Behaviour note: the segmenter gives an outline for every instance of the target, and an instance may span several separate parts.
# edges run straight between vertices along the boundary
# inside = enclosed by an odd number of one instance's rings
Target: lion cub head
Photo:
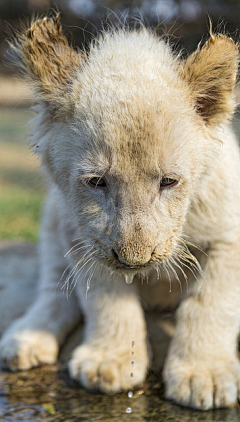
[[[238,48],[231,39],[223,35],[211,35],[207,42],[184,61],[175,55],[167,44],[145,29],[134,31],[119,30],[104,34],[92,44],[88,55],[70,47],[64,35],[57,14],[56,18],[46,18],[37,21],[19,38],[17,49],[21,66],[35,87],[38,114],[35,120],[34,145],[51,179],[60,189],[83,242],[93,247],[97,259],[116,270],[138,272],[147,267],[155,266],[171,260],[176,262],[183,251],[182,233],[192,199],[213,168],[219,147],[215,130],[218,125],[227,120],[234,110],[233,92],[238,64]]]

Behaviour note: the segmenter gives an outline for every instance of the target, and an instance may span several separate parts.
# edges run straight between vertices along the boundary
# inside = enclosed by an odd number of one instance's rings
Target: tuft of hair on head
[[[26,28],[16,39],[11,45],[17,57],[16,64],[25,77],[27,77],[34,86],[37,97],[41,100],[51,103],[51,108],[63,109],[71,107],[70,95],[73,81],[82,64],[84,57],[82,53],[71,46],[63,32],[60,20],[60,14],[56,13],[54,17],[45,17],[32,22],[30,28]]]
[[[210,25],[210,35],[208,40],[203,45],[199,45],[196,51],[191,54],[182,64],[180,72],[182,77],[186,80],[190,87],[197,111],[208,125],[214,125],[227,122],[235,110],[234,90],[236,82],[238,69],[239,57],[238,44],[234,42],[232,38],[224,34],[214,34]]]

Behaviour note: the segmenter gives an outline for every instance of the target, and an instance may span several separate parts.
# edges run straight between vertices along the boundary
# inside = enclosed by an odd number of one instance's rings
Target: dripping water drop
[[[132,348],[136,347],[135,346],[135,342],[133,340],[132,342]],[[134,355],[134,351],[132,351],[132,357]]]
[[[132,284],[133,280],[133,275],[131,274],[124,274],[126,284],[127,283],[128,284]]]
[[[129,390],[127,394],[129,399],[131,399],[133,396],[133,391]],[[125,412],[130,414],[131,412],[132,414],[132,409],[133,408],[129,407],[125,410]],[[132,371],[130,374],[130,379],[132,380],[134,379],[134,375]],[[131,345],[133,350],[134,346],[135,348],[135,341],[132,341]],[[132,368],[134,366],[134,362],[132,357],[131,364]],[[134,351],[132,350],[132,356],[134,355]],[[131,389],[133,386],[133,384],[131,384]]]

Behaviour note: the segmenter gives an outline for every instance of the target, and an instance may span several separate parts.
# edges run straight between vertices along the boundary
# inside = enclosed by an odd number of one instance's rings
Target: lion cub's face
[[[173,101],[174,89],[164,95],[168,107],[158,102],[158,95],[162,96],[160,87],[155,83],[152,91],[147,92],[149,96],[147,105],[145,95],[139,94],[137,101],[131,93],[122,104],[110,104],[117,92],[110,92],[110,98],[104,99],[104,93],[107,88],[103,86],[103,92],[98,92],[102,97],[95,101],[90,96],[92,92],[84,92],[84,97],[87,97],[86,104],[80,103],[75,113],[75,127],[71,138],[67,132],[69,153],[65,150],[61,167],[67,167],[68,181],[62,180],[60,184],[74,213],[81,237],[98,250],[97,256],[109,265],[121,269],[126,267],[137,268],[164,261],[178,251],[181,234],[191,196],[203,167],[202,146],[196,148],[195,144],[201,136],[201,130],[195,129],[196,115],[184,105],[185,98],[180,97],[177,106],[169,107],[169,102]],[[94,113],[85,113],[92,107],[96,108]],[[63,152],[56,150],[55,155],[59,158]],[[127,114],[126,115],[125,101],[129,101]],[[183,115],[187,112],[187,118]]]
[[[175,58],[167,45],[144,30],[131,33],[123,32],[107,35],[93,46],[88,57],[72,50],[63,35],[57,18],[56,23],[50,18],[35,24],[21,41],[22,58],[37,86],[40,105],[36,136],[43,163],[54,182],[58,184],[65,197],[68,208],[78,229],[80,239],[94,249],[95,256],[107,265],[122,271],[136,271],[177,256],[182,246],[181,236],[191,199],[203,179],[210,171],[219,146],[212,136],[215,126],[223,121],[233,110],[232,92],[237,70],[237,48],[231,40],[223,36],[211,36],[208,42],[184,62],[180,62]],[[53,46],[51,50],[44,48],[44,43]],[[37,61],[34,52],[42,57]],[[211,70],[212,78],[207,77]]]
[[[63,123],[53,134],[51,149],[52,174],[64,193],[78,228],[80,237],[87,245],[94,245],[95,257],[115,269],[122,271],[141,269],[164,262],[172,256],[177,256],[182,246],[181,235],[191,197],[196,187],[200,175],[205,171],[206,162],[204,151],[206,142],[203,137],[204,127],[189,101],[187,87],[173,85],[164,91],[164,80],[145,81],[148,87],[138,89],[138,81],[131,80],[128,88],[123,94],[117,84],[111,87],[112,79],[103,81],[100,86],[94,87],[95,81],[88,85],[76,84],[76,89],[79,100],[74,111],[74,115],[68,124]]]

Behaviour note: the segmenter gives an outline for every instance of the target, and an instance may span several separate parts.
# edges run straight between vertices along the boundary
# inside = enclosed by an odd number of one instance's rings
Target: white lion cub
[[[89,389],[112,393],[144,382],[149,364],[149,351],[142,303],[147,303],[144,294],[148,292],[148,304],[165,301],[163,294],[156,293],[159,285],[167,286],[165,294],[171,299],[168,283],[185,281],[188,274],[197,277],[178,309],[177,327],[164,368],[166,397],[180,404],[201,409],[233,405],[238,398],[240,383],[240,368],[237,352],[237,343],[240,321],[240,158],[237,142],[227,123],[234,111],[235,103],[233,94],[238,66],[238,46],[228,36],[210,34],[208,41],[185,60],[175,55],[167,44],[145,29],[113,31],[102,35],[92,43],[89,54],[72,49],[64,36],[58,16],[35,21],[19,38],[16,49],[21,67],[33,85],[36,96],[35,132],[33,136],[34,149],[40,154],[43,166],[49,177],[49,191],[43,218],[40,247],[41,279],[37,300],[23,317],[13,323],[2,338],[0,348],[1,359],[13,370],[30,368],[43,363],[56,362],[59,347],[82,313],[85,319],[85,334],[83,343],[76,348],[69,364],[70,375]],[[67,289],[72,292],[70,304],[57,284],[63,272]],[[132,340],[135,344],[134,380],[128,377]],[[202,270],[192,247],[194,243],[206,252]]]

